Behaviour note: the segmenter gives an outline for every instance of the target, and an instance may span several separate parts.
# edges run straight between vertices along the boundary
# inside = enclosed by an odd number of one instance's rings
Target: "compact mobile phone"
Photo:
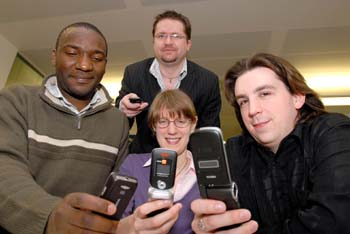
[[[176,151],[171,150],[163,148],[156,148],[152,150],[151,162],[150,179],[150,186],[148,192],[148,196],[150,200],[160,199],[169,200],[173,200],[174,192],[173,188],[174,186],[176,173],[177,155]],[[154,211],[147,215],[151,217],[167,209],[163,209],[162,210]]]
[[[236,183],[231,180],[231,176],[229,170],[228,161],[221,131],[218,127],[204,127],[197,130],[190,135],[189,145],[189,149],[192,153],[197,177],[197,181],[202,199],[206,198],[224,201],[228,210],[239,208],[238,195],[238,189]]]
[[[137,187],[137,179],[133,177],[117,174],[116,172],[112,172],[107,179],[103,189],[100,196],[101,197],[115,203],[117,209],[116,213],[110,216],[104,215],[109,218],[116,220],[120,220],[124,211],[128,205]]]
[[[142,103],[142,99],[140,98],[129,98],[129,101],[132,103]]]

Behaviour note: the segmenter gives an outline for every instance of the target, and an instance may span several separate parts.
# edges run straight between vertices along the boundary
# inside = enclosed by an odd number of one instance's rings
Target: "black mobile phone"
[[[140,98],[129,98],[129,101],[132,103],[142,103],[142,99]]]
[[[231,180],[231,176],[229,170],[228,161],[225,148],[221,130],[216,127],[204,127],[197,130],[190,135],[189,145],[189,149],[192,153],[197,177],[197,181],[202,199],[203,198],[214,199],[224,201],[228,210],[239,208],[238,195],[238,188],[234,181]]]
[[[112,172],[107,179],[103,189],[101,193],[100,197],[108,200],[116,204],[117,209],[116,213],[110,216],[105,216],[112,219],[116,220],[120,220],[124,211],[128,205],[137,187],[137,179],[133,177],[117,174],[116,172]]]
[[[160,199],[169,200],[173,200],[174,193],[173,188],[174,186],[176,173],[177,155],[176,151],[171,150],[163,148],[156,148],[152,150],[151,162],[150,179],[150,186],[148,192],[148,196],[150,200]],[[167,209],[163,209],[152,212],[147,215],[150,217],[162,212]]]

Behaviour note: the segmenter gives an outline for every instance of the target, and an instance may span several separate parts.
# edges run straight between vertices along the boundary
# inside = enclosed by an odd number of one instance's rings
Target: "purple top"
[[[150,166],[144,167],[143,166],[150,158],[152,154],[148,153],[146,154],[131,154],[127,157],[123,163],[120,168],[119,173],[122,174],[135,177],[138,181],[138,185],[134,195],[125,211],[123,215],[124,217],[132,214],[135,209],[139,206],[148,201],[148,189],[150,185],[149,181],[150,173]],[[171,229],[169,233],[174,234],[192,234],[193,232],[191,227],[191,223],[193,219],[194,215],[190,208],[190,205],[192,201],[200,197],[198,187],[196,182],[185,196],[185,197],[179,201],[183,206],[180,211],[179,218]]]

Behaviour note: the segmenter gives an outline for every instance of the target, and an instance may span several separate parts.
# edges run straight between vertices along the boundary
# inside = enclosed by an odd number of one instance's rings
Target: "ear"
[[[51,53],[51,63],[55,68],[56,64],[56,49],[53,49]]]
[[[191,40],[187,40],[187,52],[191,49],[192,45],[192,41]]]
[[[293,96],[294,106],[297,110],[301,109],[305,102],[305,100],[306,96],[303,94],[294,94]]]
[[[196,116],[196,120],[192,123],[191,128],[191,133],[193,133],[195,131],[197,123],[198,118]]]

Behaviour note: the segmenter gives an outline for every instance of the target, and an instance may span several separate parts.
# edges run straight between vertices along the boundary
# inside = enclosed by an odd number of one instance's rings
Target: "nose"
[[[76,64],[77,69],[84,71],[88,71],[92,70],[93,67],[92,62],[89,56],[85,54],[83,54],[79,56],[77,61]]]
[[[259,100],[255,100],[251,99],[249,101],[249,111],[248,109],[249,113],[249,116],[252,117],[260,113],[261,113],[261,104]]]
[[[173,42],[173,40],[170,35],[166,35],[165,40],[164,38],[164,43],[167,44],[172,44]]]
[[[176,127],[174,122],[172,121],[173,122],[169,122],[168,131],[168,133],[176,133],[177,127]]]

